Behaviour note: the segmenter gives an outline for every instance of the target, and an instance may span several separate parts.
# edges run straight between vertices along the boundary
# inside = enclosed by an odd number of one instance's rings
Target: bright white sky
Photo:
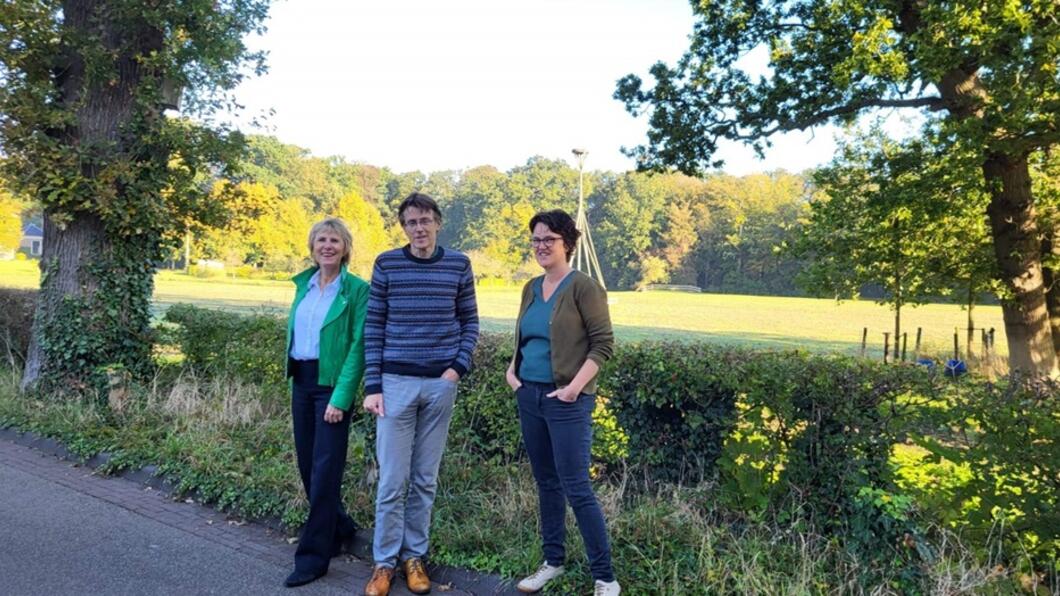
[[[643,76],[656,60],[675,61],[685,51],[694,20],[688,0],[389,0],[282,0],[273,5],[267,35],[251,41],[252,47],[269,50],[269,74],[242,85],[236,97],[247,106],[246,118],[273,109],[265,129],[258,131],[310,149],[317,156],[335,155],[397,171],[458,169],[489,164],[504,170],[524,163],[533,155],[572,160],[570,150],[579,146],[589,150],[586,169],[624,171],[635,165],[619,151],[643,142],[647,123],[628,114],[612,96],[617,79],[632,71]],[[736,144],[724,147],[725,170],[736,175],[781,168],[796,172],[829,161],[835,148],[833,128],[820,128],[815,134],[797,133],[774,138],[774,146],[760,162],[750,150]]]

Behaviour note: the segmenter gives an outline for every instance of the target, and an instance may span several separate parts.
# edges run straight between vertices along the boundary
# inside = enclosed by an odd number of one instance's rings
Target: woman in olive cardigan
[[[536,214],[530,221],[531,243],[535,258],[546,272],[524,286],[516,331],[515,354],[505,376],[517,397],[522,434],[538,489],[540,521],[544,560],[538,570],[518,583],[518,590],[531,593],[541,590],[548,582],[563,573],[565,558],[565,521],[566,503],[571,505],[588,554],[596,595],[609,596],[621,593],[613,573],[606,524],[589,479],[590,453],[597,372],[613,352],[613,337],[605,290],[595,281],[570,267],[569,263],[580,234],[572,218],[560,209]]]
[[[357,527],[341,505],[340,491],[347,450],[350,419],[348,412],[362,380],[364,369],[364,330],[369,290],[367,283],[346,271],[352,244],[352,235],[340,219],[328,218],[314,225],[310,231],[308,244],[315,265],[292,278],[296,288],[287,328],[287,376],[291,377],[293,429],[299,473],[309,502],[309,515],[301,534],[295,556],[295,568],[285,582],[288,588],[306,584],[326,574],[331,558],[339,553],[342,543],[352,538]]]

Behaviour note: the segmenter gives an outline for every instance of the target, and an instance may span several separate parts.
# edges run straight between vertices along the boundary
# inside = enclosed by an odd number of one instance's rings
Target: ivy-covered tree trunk
[[[1057,358],[1057,349],[1047,304],[1045,279],[1042,264],[1041,242],[1031,190],[1031,180],[1026,156],[1015,158],[991,153],[984,162],[983,171],[991,193],[991,200],[988,210],[993,234],[995,253],[1003,280],[1013,294],[1013,298],[1002,303],[1003,316],[1009,348],[1009,366],[1028,374],[1056,377],[1060,374]]]
[[[264,54],[247,50],[242,37],[252,31],[262,32],[270,0],[219,1],[213,0],[3,0],[0,16],[0,145],[4,150],[0,173],[16,193],[36,198],[43,208],[45,223],[40,295],[22,387],[80,392],[103,380],[102,370],[117,366],[135,373],[147,370],[151,348],[149,322],[153,272],[163,253],[196,222],[218,227],[233,217],[228,198],[210,192],[213,177],[233,177],[246,146],[243,136],[214,116],[235,104],[229,94],[248,74],[264,72]],[[182,88],[186,113],[200,118],[166,118],[161,111],[176,102],[162,91]]]
[[[45,214],[43,251],[41,259],[41,287],[22,384],[24,388],[35,386],[40,379],[48,379],[45,389],[84,391],[94,378],[102,381],[101,368],[116,366],[142,373],[150,354],[150,302],[153,269],[137,255],[152,253],[158,249],[141,242],[122,240],[115,244],[108,236],[101,221],[91,214],[82,214],[63,227],[56,225],[49,214]]]
[[[135,235],[111,225],[89,210],[53,210],[45,206],[40,296],[21,387],[25,389],[47,379],[45,389],[82,391],[100,377],[99,370],[110,365],[141,370],[149,357],[149,302],[152,289],[153,264],[159,256],[159,237],[149,229]],[[48,132],[57,145],[81,149],[80,165],[64,175],[92,180],[116,202],[134,206],[138,197],[127,196],[150,188],[120,174],[115,164],[129,163],[131,172],[147,162],[165,163],[168,156],[145,150],[131,152],[128,143],[135,135],[157,127],[162,114],[146,112],[138,102],[137,91],[143,84],[161,86],[160,76],[147,70],[138,58],[163,50],[163,33],[140,19],[113,18],[114,3],[101,0],[68,0],[63,3],[64,20],[54,79],[58,99],[74,118],[65,126]],[[90,75],[85,52],[100,51],[112,52],[112,75],[109,79]],[[87,47],[82,40],[95,38],[103,47]],[[99,180],[104,174],[112,179]]]

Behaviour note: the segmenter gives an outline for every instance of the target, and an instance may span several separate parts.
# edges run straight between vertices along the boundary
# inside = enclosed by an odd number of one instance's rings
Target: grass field
[[[663,292],[610,292],[611,312],[617,335],[622,340],[659,339],[698,340],[746,346],[855,353],[859,350],[863,326],[869,329],[869,355],[882,357],[883,332],[893,330],[893,314],[888,308],[866,301],[837,302],[823,299]],[[159,315],[171,304],[183,302],[209,307],[244,312],[285,312],[293,295],[293,285],[282,281],[195,278],[178,272],[162,271],[156,276],[155,303]],[[912,352],[916,327],[923,327],[924,352],[937,355],[951,353],[954,328],[966,326],[966,313],[957,305],[932,304],[904,310],[903,326],[910,334],[908,351]],[[518,288],[481,287],[477,294],[484,329],[496,331],[512,328],[520,296]],[[36,288],[40,277],[34,261],[0,261],[0,287]],[[996,353],[1007,354],[1000,307],[986,306],[976,308],[976,326],[996,329]]]

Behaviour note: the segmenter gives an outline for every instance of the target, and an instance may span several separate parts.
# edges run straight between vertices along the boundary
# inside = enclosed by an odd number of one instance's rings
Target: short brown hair
[[[431,197],[425,193],[413,192],[404,199],[399,205],[397,211],[399,223],[404,225],[404,212],[410,207],[414,207],[422,211],[433,211],[435,218],[439,224],[442,220],[442,215],[439,207],[436,201]]]
[[[529,223],[529,228],[532,233],[538,223],[543,223],[553,232],[558,234],[562,237],[568,262],[571,260],[581,234],[573,218],[566,212],[559,209],[540,212],[532,217]]]

